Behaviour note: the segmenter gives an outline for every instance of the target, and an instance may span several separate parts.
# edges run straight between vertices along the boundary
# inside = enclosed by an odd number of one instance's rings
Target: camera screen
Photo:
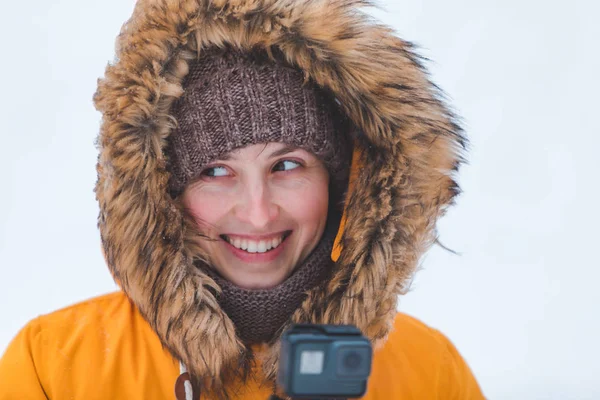
[[[324,358],[324,351],[306,350],[301,352],[300,365],[300,373],[310,375],[321,374],[323,370]]]

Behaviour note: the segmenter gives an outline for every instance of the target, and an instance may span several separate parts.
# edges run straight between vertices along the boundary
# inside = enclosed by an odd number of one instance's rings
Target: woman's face
[[[251,145],[231,152],[222,159],[206,166],[197,180],[187,186],[183,194],[183,204],[199,225],[201,232],[211,239],[198,238],[199,244],[207,253],[211,264],[223,277],[239,287],[250,289],[264,289],[273,287],[284,281],[299,263],[303,261],[315,247],[323,234],[327,218],[329,175],[323,163],[309,152],[280,143]]]

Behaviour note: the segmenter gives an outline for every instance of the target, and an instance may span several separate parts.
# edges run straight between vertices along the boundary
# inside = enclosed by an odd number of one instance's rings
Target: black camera
[[[370,341],[362,335],[356,327],[347,325],[330,325],[298,324],[293,326],[282,335],[281,354],[278,375],[278,383],[288,396],[297,399],[338,398],[361,397],[366,392],[368,379],[371,370],[372,354],[372,347]]]

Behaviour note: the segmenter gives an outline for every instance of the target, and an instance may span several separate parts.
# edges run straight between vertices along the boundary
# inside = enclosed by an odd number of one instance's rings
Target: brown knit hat
[[[182,192],[186,185],[200,174],[204,166],[232,150],[252,144],[272,142],[279,142],[299,147],[311,152],[322,160],[330,173],[330,190],[337,194],[332,200],[339,201],[347,185],[351,153],[350,123],[340,110],[335,100],[310,81],[305,83],[303,73],[279,61],[274,61],[262,52],[241,53],[231,49],[215,49],[204,51],[199,60],[190,65],[190,71],[183,83],[184,94],[173,106],[172,113],[179,124],[170,136],[168,150],[171,192],[175,196]]]

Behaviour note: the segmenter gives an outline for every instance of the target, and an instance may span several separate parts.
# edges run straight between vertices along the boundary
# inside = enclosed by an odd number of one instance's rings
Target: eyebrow
[[[298,146],[286,145],[280,149],[276,150],[270,154],[269,158],[273,158],[292,152],[298,149]]]

